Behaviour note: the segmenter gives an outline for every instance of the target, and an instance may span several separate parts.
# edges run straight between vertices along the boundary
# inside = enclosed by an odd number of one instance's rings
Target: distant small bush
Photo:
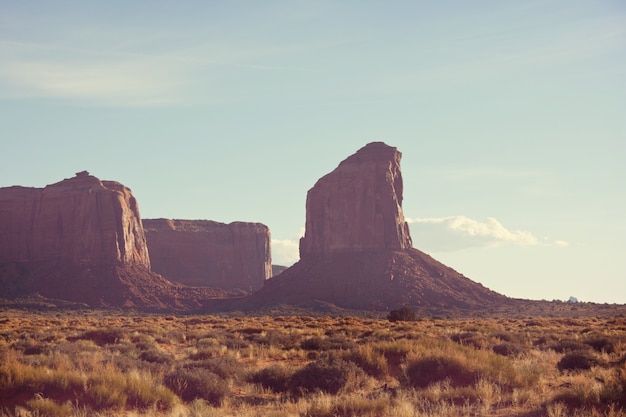
[[[428,356],[413,361],[406,367],[406,379],[408,384],[416,388],[424,388],[435,382],[449,380],[451,386],[460,387],[472,385],[477,380],[477,374],[455,358],[443,356]]]
[[[587,370],[594,366],[599,365],[599,361],[593,354],[586,352],[578,351],[565,354],[561,360],[557,364],[557,368],[561,371],[570,370],[574,371],[581,370]]]
[[[387,317],[388,320],[392,322],[403,321],[417,321],[417,315],[415,311],[409,307],[405,306],[398,309],[390,311]]]
[[[280,365],[273,365],[259,371],[252,375],[251,382],[260,384],[264,387],[278,393],[285,392],[289,390],[289,382],[292,374],[293,373],[286,368]]]
[[[90,340],[100,346],[111,344],[116,344],[125,336],[125,332],[119,328],[107,328],[105,329],[99,329],[86,331],[79,339]]]

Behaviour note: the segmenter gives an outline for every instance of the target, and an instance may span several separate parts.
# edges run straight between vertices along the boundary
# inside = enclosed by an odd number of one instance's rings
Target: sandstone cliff
[[[153,270],[171,280],[188,285],[219,288],[231,290],[238,289],[248,291],[257,291],[272,274],[269,227],[259,223],[234,222],[227,224],[206,220],[143,219],[143,223]]]
[[[143,308],[184,310],[198,308],[206,304],[205,300],[225,296],[224,291],[189,289],[172,283],[150,270],[150,261],[137,201],[128,188],[117,182],[100,180],[84,171],[72,178],[41,188],[12,187],[0,188],[0,282],[4,297],[20,297],[38,294],[45,297],[80,302],[95,306],[119,306]]]
[[[382,250],[400,250],[412,247],[411,237],[402,211],[403,183],[400,167],[401,153],[395,148],[380,142],[374,142],[367,145],[341,163],[335,170],[318,180],[314,187],[308,191],[306,203],[306,225],[305,234],[300,243],[300,259],[339,252]]]
[[[127,265],[139,264],[149,268],[150,262],[137,203],[130,190],[118,182],[110,181],[101,181],[85,172],[80,172],[75,177],[41,188],[10,187],[0,189],[0,261],[35,261],[63,260],[78,263],[97,265],[116,263]]]
[[[367,145],[345,160],[333,171],[320,179],[307,194],[305,235],[300,242],[301,260],[267,282],[263,288],[245,301],[231,302],[232,308],[259,307],[283,304],[309,305],[322,302],[345,308],[387,310],[405,305],[421,309],[476,309],[510,304],[511,300],[486,288],[412,247],[412,241],[402,210],[403,185],[400,164],[401,153],[379,141]]]

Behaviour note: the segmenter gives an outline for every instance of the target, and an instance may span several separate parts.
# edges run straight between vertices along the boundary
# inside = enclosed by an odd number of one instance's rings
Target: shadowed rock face
[[[188,310],[204,306],[206,300],[225,296],[225,292],[207,289],[192,289],[173,284],[150,270],[150,259],[137,202],[128,188],[115,181],[103,181],[82,171],[74,177],[42,188],[10,187],[0,189],[0,283],[5,297],[20,297],[39,294],[45,297],[84,303],[94,306],[118,306],[138,308]]]
[[[374,142],[367,145],[345,160],[333,171],[320,179],[307,194],[306,209],[306,226],[305,235],[300,242],[300,255],[302,259],[340,252],[391,250],[401,250],[413,247],[407,224],[402,211],[403,183],[400,167],[401,153],[395,148],[380,142]]]
[[[143,219],[143,223],[151,259],[153,270],[171,280],[188,285],[251,291],[258,290],[271,275],[271,267],[270,232],[268,226],[258,223],[235,222],[227,224],[206,220]]]

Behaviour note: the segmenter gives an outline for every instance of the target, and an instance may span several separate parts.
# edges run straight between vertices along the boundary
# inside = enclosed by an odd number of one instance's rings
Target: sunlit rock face
[[[270,231],[267,226],[259,223],[235,222],[227,224],[206,220],[143,219],[143,223],[150,253],[153,270],[171,280],[188,285],[219,288],[231,290],[236,289],[247,291],[257,291],[272,274],[270,239]]]
[[[380,142],[374,142],[365,146],[339,164],[337,168],[317,181],[313,188],[308,191],[306,203],[306,224],[305,235],[300,242],[300,253],[301,259],[339,252],[370,251],[375,250],[400,250],[412,247],[410,232],[402,211],[403,183],[400,167],[401,153],[395,148]]]
[[[124,265],[141,265],[149,269],[150,261],[137,202],[128,188],[115,181],[103,181],[82,171],[74,177],[42,188],[10,187],[0,189],[0,261],[26,261],[30,262],[62,260],[80,264],[98,265],[118,263]]]

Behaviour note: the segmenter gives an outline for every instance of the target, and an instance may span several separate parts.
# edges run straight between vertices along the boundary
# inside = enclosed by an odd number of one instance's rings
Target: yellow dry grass
[[[439,417],[446,416],[558,416],[626,417],[626,317],[423,319],[413,322],[390,322],[384,319],[350,317],[268,316],[185,316],[93,311],[32,312],[6,309],[0,319],[0,416],[108,417],[133,416],[193,417],[198,416],[350,417],[355,416]],[[561,370],[564,358],[574,352],[582,353],[593,360],[588,370],[574,360],[572,369]]]

